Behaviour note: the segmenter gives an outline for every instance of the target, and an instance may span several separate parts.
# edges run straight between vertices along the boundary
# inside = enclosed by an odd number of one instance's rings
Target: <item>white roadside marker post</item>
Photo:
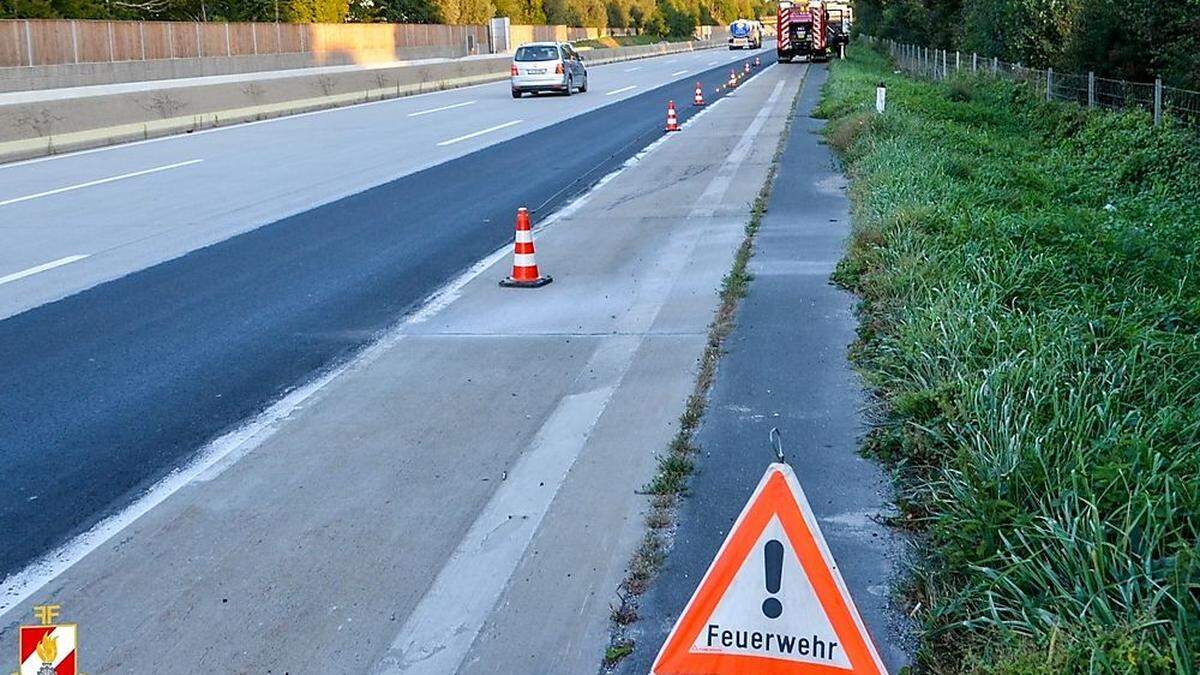
[[[880,81],[877,87],[876,96],[876,101],[875,105],[877,113],[882,114],[885,112],[886,102],[886,86],[884,82]]]

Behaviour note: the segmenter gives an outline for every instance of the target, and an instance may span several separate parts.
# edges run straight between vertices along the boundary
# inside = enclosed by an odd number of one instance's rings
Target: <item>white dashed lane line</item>
[[[411,117],[415,117],[442,111],[465,107],[477,102],[474,100],[433,108],[410,113],[406,116]]]
[[[476,131],[471,132],[456,138],[451,138],[438,144],[438,147],[442,147],[442,145],[451,145],[459,142],[464,141],[496,131],[520,124],[525,120],[512,120],[505,123],[492,126]]]
[[[638,87],[635,85],[632,85],[625,87],[605,93],[605,95],[609,96],[618,94],[633,90]]]

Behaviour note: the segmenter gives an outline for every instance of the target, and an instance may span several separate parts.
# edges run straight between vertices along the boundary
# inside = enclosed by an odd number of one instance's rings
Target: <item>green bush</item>
[[[827,134],[846,160],[855,212],[855,232],[835,279],[861,294],[861,326],[853,357],[887,406],[867,448],[898,468],[898,502],[923,542],[908,583],[924,629],[919,665],[934,672],[1194,672],[1200,668],[1200,235],[1200,145],[1190,130],[1153,127],[1142,114],[1089,113],[1075,106],[1045,103],[1019,85],[982,79],[936,84],[904,79],[875,51],[856,47],[846,61],[835,62],[818,112],[830,118]],[[881,78],[889,85],[887,114],[873,114],[874,88]]]

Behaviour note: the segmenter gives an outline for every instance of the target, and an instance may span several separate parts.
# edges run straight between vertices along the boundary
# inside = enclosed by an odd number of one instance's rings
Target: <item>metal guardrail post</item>
[[[1096,104],[1095,87],[1095,75],[1094,71],[1089,71],[1088,76],[1088,109],[1094,109]]]
[[[1162,102],[1163,86],[1161,77],[1156,77],[1154,85],[1154,125],[1158,127],[1161,123],[1162,115]]]

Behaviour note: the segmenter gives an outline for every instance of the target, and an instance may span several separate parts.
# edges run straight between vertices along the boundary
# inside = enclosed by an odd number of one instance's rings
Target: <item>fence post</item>
[[[998,75],[998,57],[993,57],[992,72],[993,76]]]
[[[977,53],[973,52],[972,55],[972,73],[976,73],[978,69],[978,57]]]
[[[961,67],[961,54],[959,50],[956,50],[955,67],[956,75],[960,71]]]
[[[1052,81],[1053,75],[1053,69],[1048,67],[1046,77],[1046,101],[1052,101],[1053,99]]]
[[[943,49],[941,53],[942,60],[941,64],[942,76],[942,80],[948,79],[947,62],[947,50]]]
[[[1095,89],[1095,75],[1094,71],[1089,71],[1088,76],[1088,109],[1094,109],[1096,104]]]
[[[1161,123],[1162,117],[1162,102],[1163,86],[1161,76],[1155,78],[1154,89],[1154,125],[1158,127]]]

